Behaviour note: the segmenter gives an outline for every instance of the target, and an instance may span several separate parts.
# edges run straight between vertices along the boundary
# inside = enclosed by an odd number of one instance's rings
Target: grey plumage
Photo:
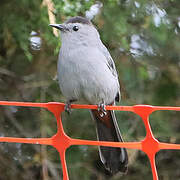
[[[63,94],[67,99],[68,102],[75,100],[82,101],[89,104],[98,104],[98,105],[103,103],[107,105],[114,104],[115,99],[120,99],[120,88],[118,80],[118,77],[113,59],[107,49],[101,41],[98,33],[96,29],[90,21],[85,18],[77,16],[77,17],[71,18],[62,25],[56,24],[52,26],[61,30],[61,35],[62,43],[59,55],[58,66],[58,78],[61,90]],[[116,121],[115,115],[113,111],[107,111],[106,115],[101,116],[99,110],[92,110],[91,112],[92,116],[96,123],[97,129],[97,135],[99,140],[106,141],[123,141]],[[117,173],[119,171],[124,172],[128,171],[127,170],[128,159],[126,150],[122,148],[100,147],[99,150],[101,159],[106,168],[113,174]]]

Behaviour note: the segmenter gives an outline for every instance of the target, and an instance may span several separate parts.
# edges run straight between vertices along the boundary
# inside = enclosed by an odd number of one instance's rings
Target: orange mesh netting
[[[139,142],[109,142],[95,141],[85,140],[73,139],[66,135],[66,133],[64,132],[61,120],[61,114],[64,110],[65,104],[61,103],[52,102],[46,103],[32,103],[16,102],[0,101],[0,105],[19,106],[34,107],[38,107],[45,108],[54,114],[56,118],[57,122],[57,133],[50,138],[20,138],[4,137],[0,137],[0,142],[5,142],[24,143],[35,144],[50,145],[57,149],[59,153],[61,161],[63,173],[63,180],[69,180],[68,173],[66,163],[65,155],[67,148],[73,145],[89,145],[118,147],[122,147],[132,149],[138,149],[144,151],[147,155],[149,159],[151,166],[153,176],[153,180],[158,180],[158,176],[156,168],[155,160],[155,156],[158,151],[162,149],[180,149],[180,144],[163,143],[158,141],[154,136],[151,130],[151,127],[149,121],[149,117],[152,112],[159,110],[169,110],[180,111],[180,107],[168,107],[152,106],[146,105],[124,106],[106,106],[106,110],[110,110],[129,111],[133,112],[141,117],[145,126],[146,131],[146,135],[145,139]],[[74,104],[70,106],[75,109],[97,109],[97,105],[82,105]]]

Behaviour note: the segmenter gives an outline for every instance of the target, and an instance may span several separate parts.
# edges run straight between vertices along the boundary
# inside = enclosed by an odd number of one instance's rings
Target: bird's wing
[[[116,101],[120,101],[120,95],[121,97],[120,92],[120,87],[118,79],[118,74],[116,70],[115,64],[109,52],[103,43],[101,42],[102,44],[98,47],[101,47],[101,49],[100,49],[102,53],[103,53],[106,58],[105,57],[106,62],[105,62],[112,73],[114,77],[115,76],[117,79],[117,80],[119,87],[119,92],[117,94]]]
[[[118,75],[116,69],[115,64],[109,52],[106,47],[105,47],[103,43],[102,44],[100,47],[102,48],[100,49],[102,53],[103,53],[106,58],[106,63],[108,67],[114,76],[118,78]]]

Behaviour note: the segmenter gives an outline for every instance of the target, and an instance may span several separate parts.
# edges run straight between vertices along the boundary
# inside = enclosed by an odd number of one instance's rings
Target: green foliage
[[[102,40],[109,50],[115,62],[119,76],[122,98],[121,105],[147,104],[160,105],[179,106],[180,102],[180,42],[180,20],[179,18],[180,0],[161,0],[157,1],[147,0],[101,0],[103,6],[100,13],[93,21],[101,35]],[[60,38],[55,37],[51,27],[49,27],[49,17],[47,7],[41,0],[32,1],[22,0],[1,0],[0,5],[0,15],[1,19],[0,32],[0,100],[8,100],[42,102],[53,101],[65,101],[64,97],[61,95],[57,81],[53,80],[56,74],[56,67],[59,49],[61,45]],[[27,148],[17,144],[13,145],[2,144],[0,147],[0,158],[1,162],[0,169],[0,179],[34,179],[60,179],[59,156],[50,149],[42,148],[29,145]],[[142,175],[146,176],[146,179],[152,179],[151,173],[147,159],[144,154],[137,151],[129,151],[130,163],[129,171],[127,175],[122,177],[118,175],[114,177],[110,177],[105,173],[99,160],[97,147],[74,146],[70,148],[67,153],[67,159],[71,180],[82,179],[110,179],[114,180],[118,179],[133,180],[142,179]],[[53,135],[56,130],[55,120],[50,113],[40,110],[18,108],[18,109],[4,107],[0,109],[1,114],[0,119],[1,124],[0,131],[0,136],[35,137],[48,137]],[[179,116],[178,112],[157,112],[150,117],[152,128],[157,138],[165,142],[180,143],[179,128],[180,127]],[[63,115],[63,123],[65,130],[69,136],[76,138],[89,139],[96,139],[94,122],[90,119],[89,111],[74,110],[71,116]],[[71,16],[79,15],[84,16],[86,11],[96,2],[93,0],[52,0],[55,9],[53,12],[57,23],[61,23]],[[145,135],[145,131],[142,123],[139,117],[130,113],[117,112],[117,117],[120,128],[126,141],[133,141],[143,139]],[[179,179],[180,175],[175,169],[180,165],[180,152],[160,152],[157,159],[161,179]],[[31,31],[36,31],[41,38],[42,44],[40,51],[32,50],[29,39]]]

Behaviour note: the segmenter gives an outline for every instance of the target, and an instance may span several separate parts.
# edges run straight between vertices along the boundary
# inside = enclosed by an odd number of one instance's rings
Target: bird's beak
[[[60,30],[61,31],[66,32],[64,31],[68,31],[68,29],[65,25],[61,24],[48,24],[51,26],[55,28]]]

